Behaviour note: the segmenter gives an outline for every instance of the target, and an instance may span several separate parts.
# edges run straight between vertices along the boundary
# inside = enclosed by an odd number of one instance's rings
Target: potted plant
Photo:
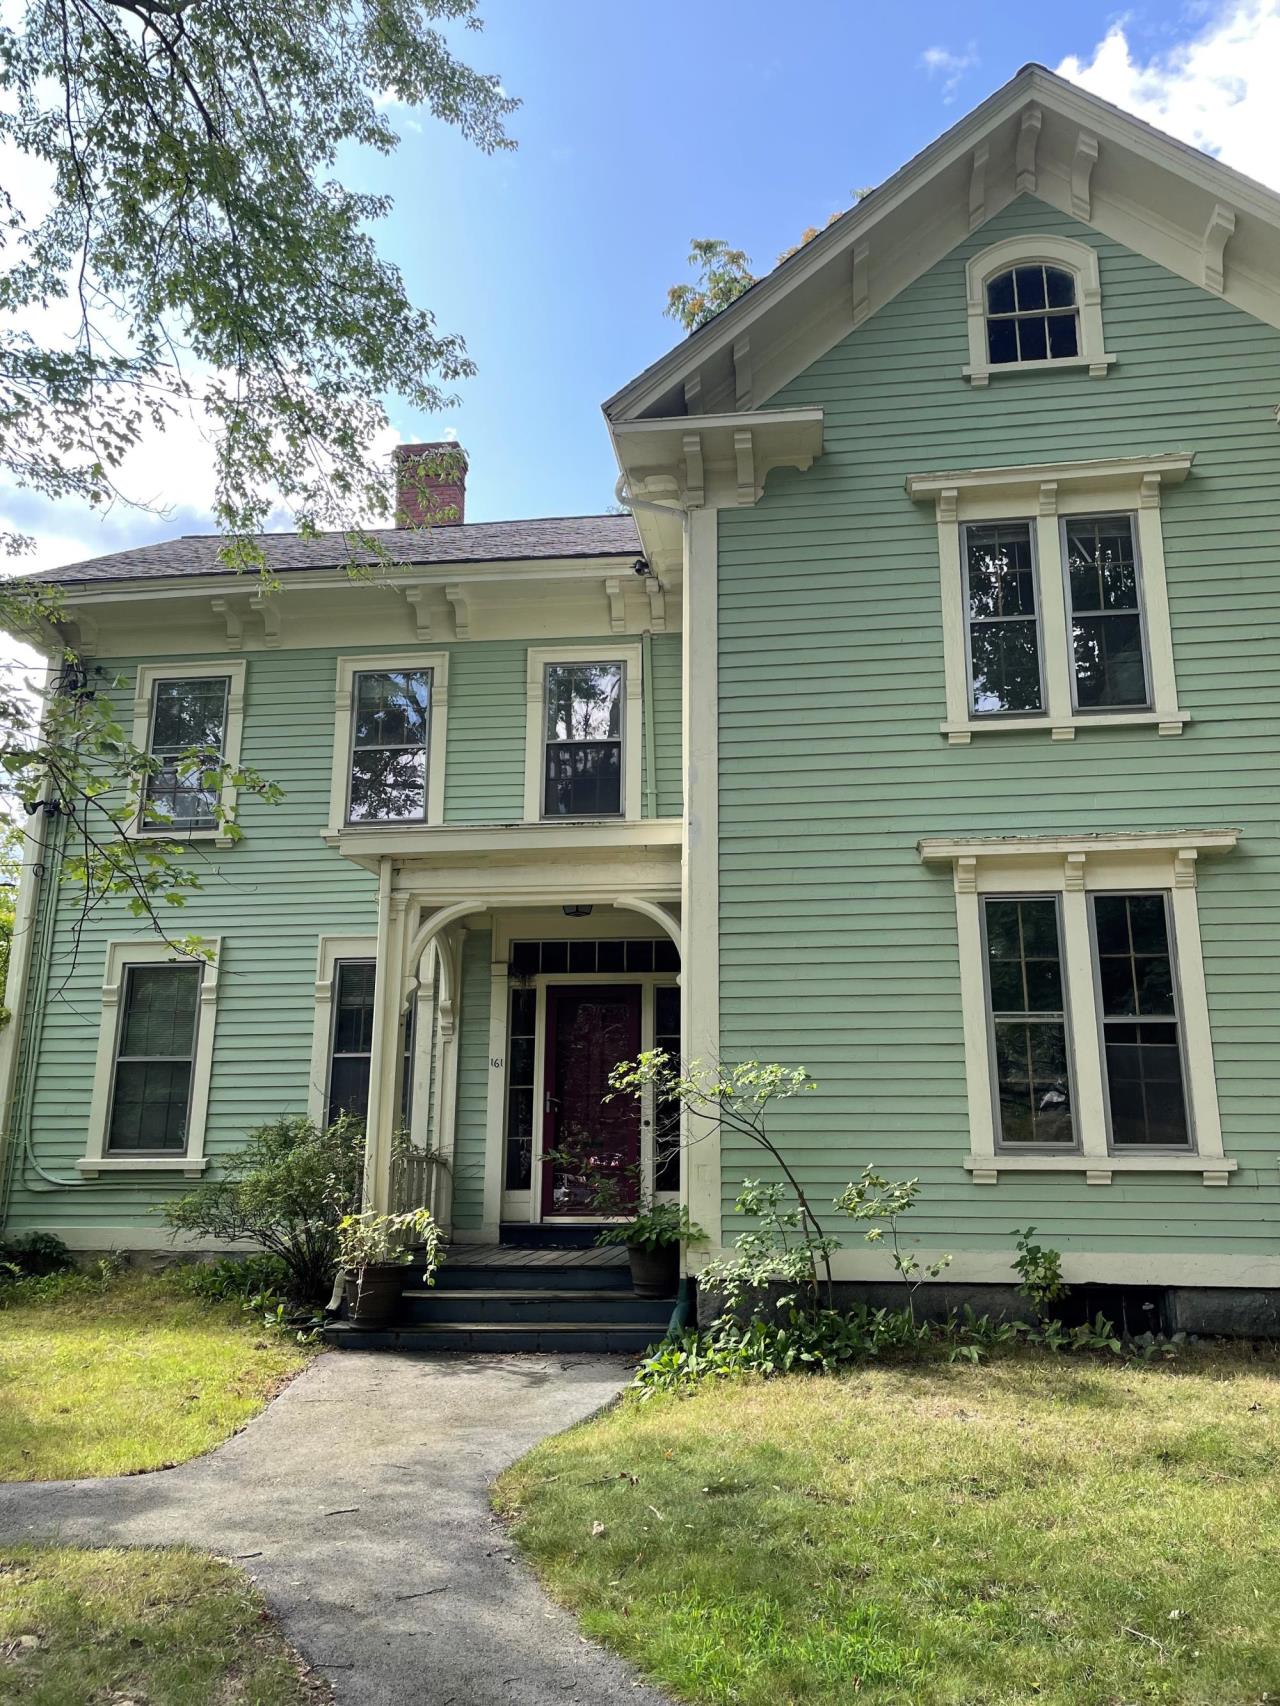
[[[624,1245],[627,1249],[634,1292],[640,1298],[663,1298],[673,1296],[678,1287],[680,1250],[682,1245],[706,1239],[703,1230],[690,1220],[687,1208],[682,1204],[664,1202],[642,1205],[627,1221],[605,1229],[597,1236],[596,1243],[602,1246]]]
[[[425,1207],[394,1214],[382,1214],[369,1210],[344,1216],[338,1226],[339,1260],[345,1279],[345,1296],[350,1319],[361,1327],[387,1324],[396,1311],[403,1287],[406,1269],[417,1253],[424,1263],[423,1281],[432,1286],[440,1259],[441,1233],[429,1210]]]

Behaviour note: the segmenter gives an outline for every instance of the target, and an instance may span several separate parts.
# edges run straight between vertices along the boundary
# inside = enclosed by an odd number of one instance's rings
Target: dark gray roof
[[[430,529],[374,530],[369,535],[397,566],[565,558],[643,555],[643,550],[633,518],[625,514],[550,518],[440,526]],[[230,574],[217,555],[224,541],[221,535],[194,535],[107,555],[32,575],[31,580],[76,584]],[[309,538],[292,532],[259,535],[268,571],[275,573],[343,567],[353,563],[378,561],[367,551],[355,551],[349,537],[337,531]]]

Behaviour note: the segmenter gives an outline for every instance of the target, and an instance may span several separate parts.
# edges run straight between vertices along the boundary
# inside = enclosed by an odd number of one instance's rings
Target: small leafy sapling
[[[765,1279],[802,1284],[813,1303],[823,1290],[828,1308],[834,1300],[830,1255],[840,1245],[824,1231],[798,1176],[767,1127],[774,1103],[815,1092],[819,1088],[804,1069],[751,1060],[728,1066],[692,1062],[687,1067],[661,1049],[642,1052],[635,1061],[621,1063],[610,1074],[611,1095],[650,1096],[656,1108],[681,1108],[687,1147],[719,1131],[763,1150],[786,1182],[764,1187],[756,1181],[745,1181],[738,1203],[739,1212],[755,1215],[762,1210],[771,1216],[767,1230],[744,1234],[737,1242],[739,1258]],[[713,1265],[720,1280],[730,1273],[724,1263]],[[789,1188],[793,1207],[779,1210]],[[742,1280],[740,1295],[749,1287]]]
[[[891,1181],[869,1165],[864,1168],[858,1181],[849,1184],[836,1200],[835,1206],[856,1222],[874,1222],[864,1235],[868,1243],[881,1243],[887,1231],[892,1248],[892,1264],[906,1286],[907,1308],[913,1326],[915,1322],[914,1297],[922,1283],[937,1279],[952,1261],[948,1253],[926,1264],[902,1248],[900,1220],[916,1203],[920,1190],[919,1179]]]
[[[704,1265],[698,1277],[701,1286],[722,1296],[727,1312],[734,1314],[772,1283],[792,1289],[777,1300],[780,1310],[799,1305],[815,1308],[819,1294],[819,1265],[830,1274],[830,1256],[839,1246],[839,1240],[813,1228],[799,1203],[784,1207],[789,1192],[783,1183],[745,1179],[735,1202],[735,1212],[751,1217],[756,1224],[734,1238],[734,1255]]]
[[[1060,1254],[1057,1250],[1032,1242],[1037,1228],[1033,1225],[1022,1230],[1014,1229],[1018,1254],[1012,1265],[1020,1277],[1018,1292],[1030,1302],[1038,1314],[1043,1314],[1048,1305],[1069,1294],[1070,1288],[1063,1278]]]

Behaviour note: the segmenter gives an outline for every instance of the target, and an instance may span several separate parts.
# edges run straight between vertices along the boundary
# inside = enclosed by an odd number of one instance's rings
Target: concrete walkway
[[[629,1375],[621,1359],[518,1356],[501,1359],[329,1353],[298,1379],[245,1431],[207,1457],[170,1471],[107,1480],[0,1485],[0,1538],[124,1545],[186,1543],[237,1559],[263,1589],[291,1641],[333,1684],[340,1702],[371,1706],[539,1706],[568,1701],[661,1706],[661,1700],[618,1661],[583,1640],[571,1618],[550,1603],[514,1554],[488,1505],[487,1483],[538,1440],[592,1414],[616,1395]]]

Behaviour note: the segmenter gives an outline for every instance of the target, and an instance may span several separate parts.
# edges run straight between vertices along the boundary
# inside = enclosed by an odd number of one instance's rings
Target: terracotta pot
[[[634,1294],[643,1298],[661,1298],[674,1297],[678,1289],[679,1269],[679,1244],[660,1245],[656,1249],[627,1245]]]
[[[368,1264],[359,1274],[348,1269],[345,1278],[345,1295],[349,1320],[361,1326],[378,1326],[387,1324],[397,1313],[407,1270],[406,1264]]]

